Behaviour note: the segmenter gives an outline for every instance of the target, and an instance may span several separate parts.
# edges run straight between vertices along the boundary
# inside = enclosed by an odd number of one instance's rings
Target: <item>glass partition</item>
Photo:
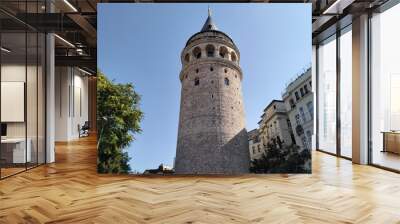
[[[1,140],[0,149],[0,177],[1,179],[39,165],[45,163],[45,57],[46,59],[45,46],[46,42],[45,35],[26,24],[0,12],[0,45],[1,49],[0,66],[0,90],[1,94],[0,101]],[[5,6],[13,8],[20,13],[28,12],[30,13],[43,12],[43,1],[39,1],[25,2],[19,1],[6,4],[3,1],[0,6]]]
[[[340,42],[340,102],[340,150],[341,156],[352,158],[352,38],[351,25],[341,31]]]
[[[317,70],[318,78],[318,102],[319,106],[318,113],[318,149],[321,150],[332,153],[336,153],[336,34],[319,45],[318,50],[318,72]]]
[[[37,126],[38,128],[37,121],[38,114],[37,101],[37,94],[38,90],[37,86],[38,66],[38,51],[37,47],[38,43],[38,37],[37,33],[33,32],[27,32],[27,72],[26,79],[27,77],[26,88],[26,102],[27,124],[27,149],[29,157],[27,163],[28,169],[37,165],[38,152],[37,151]]]
[[[373,164],[397,170],[400,170],[400,102],[399,98],[400,94],[400,65],[399,61],[400,43],[400,34],[398,25],[400,20],[400,3],[382,13],[374,15],[371,19],[372,60],[371,85],[371,112],[370,110],[372,151],[371,159]]]
[[[26,67],[27,54],[26,41],[26,32],[17,32],[13,33],[1,33],[1,40],[2,53],[1,60],[1,104],[0,108],[1,114],[1,155],[2,169],[0,174],[4,177],[26,170],[26,162],[30,162],[31,152],[26,150],[26,127],[26,115],[25,110],[27,65]]]

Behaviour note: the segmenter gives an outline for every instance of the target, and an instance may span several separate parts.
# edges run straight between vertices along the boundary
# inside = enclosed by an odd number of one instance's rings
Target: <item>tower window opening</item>
[[[224,80],[225,85],[229,86],[229,80],[230,79],[226,78]]]
[[[215,47],[212,45],[207,45],[206,47],[207,57],[214,57]]]
[[[226,47],[225,46],[221,46],[219,50],[219,54],[221,58],[226,58],[226,57],[228,53],[228,51]]]
[[[231,60],[235,62],[237,61],[237,58],[235,53],[233,52],[231,52]]]
[[[194,81],[194,85],[197,86],[199,85],[199,79],[197,76]]]
[[[185,61],[187,64],[190,60],[190,56],[191,55],[187,54],[185,56]]]
[[[213,67],[210,67],[210,71],[213,71]]]
[[[201,58],[201,49],[198,47],[196,47],[193,51],[193,56],[197,58],[197,59]]]
[[[196,69],[196,73],[200,72],[199,71],[199,69]]]

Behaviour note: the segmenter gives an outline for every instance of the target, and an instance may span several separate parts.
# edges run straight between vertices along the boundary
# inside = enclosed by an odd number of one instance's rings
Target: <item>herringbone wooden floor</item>
[[[400,175],[368,166],[351,165],[351,162],[318,152],[313,152],[313,175],[275,175],[228,177],[145,177],[96,175],[96,147],[94,138],[87,138],[81,141],[57,145],[56,163],[40,167],[7,179],[0,181],[0,223],[173,223],[309,223],[370,223],[375,224],[400,223]]]

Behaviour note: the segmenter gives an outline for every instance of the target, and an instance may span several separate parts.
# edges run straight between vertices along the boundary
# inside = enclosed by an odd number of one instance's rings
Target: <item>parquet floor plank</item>
[[[56,163],[42,166],[0,181],[0,223],[161,223],[187,223],[323,223],[400,223],[400,175],[368,166],[355,165],[348,161],[318,152],[313,152],[313,175],[250,175],[234,177],[197,176],[175,177],[151,177],[120,175],[96,174],[96,142],[94,137],[88,137],[75,142],[56,144]]]

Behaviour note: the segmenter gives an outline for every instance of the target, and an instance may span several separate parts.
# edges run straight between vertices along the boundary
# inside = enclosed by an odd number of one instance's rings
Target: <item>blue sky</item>
[[[180,54],[188,38],[195,33],[200,31],[207,17],[207,7],[211,6],[213,18],[219,29],[229,35],[234,41],[241,53],[241,59],[240,63],[244,76],[242,84],[247,126],[248,131],[255,128],[266,105],[273,99],[281,99],[281,94],[287,82],[311,63],[311,4],[98,4],[98,66],[109,78],[121,83],[132,82],[136,90],[142,97],[141,108],[144,113],[144,118],[141,124],[143,131],[129,147],[129,153],[132,158],[131,163],[132,170],[141,171],[150,168],[156,168],[161,163],[172,165],[176,149],[181,85],[178,77],[181,69]]]

